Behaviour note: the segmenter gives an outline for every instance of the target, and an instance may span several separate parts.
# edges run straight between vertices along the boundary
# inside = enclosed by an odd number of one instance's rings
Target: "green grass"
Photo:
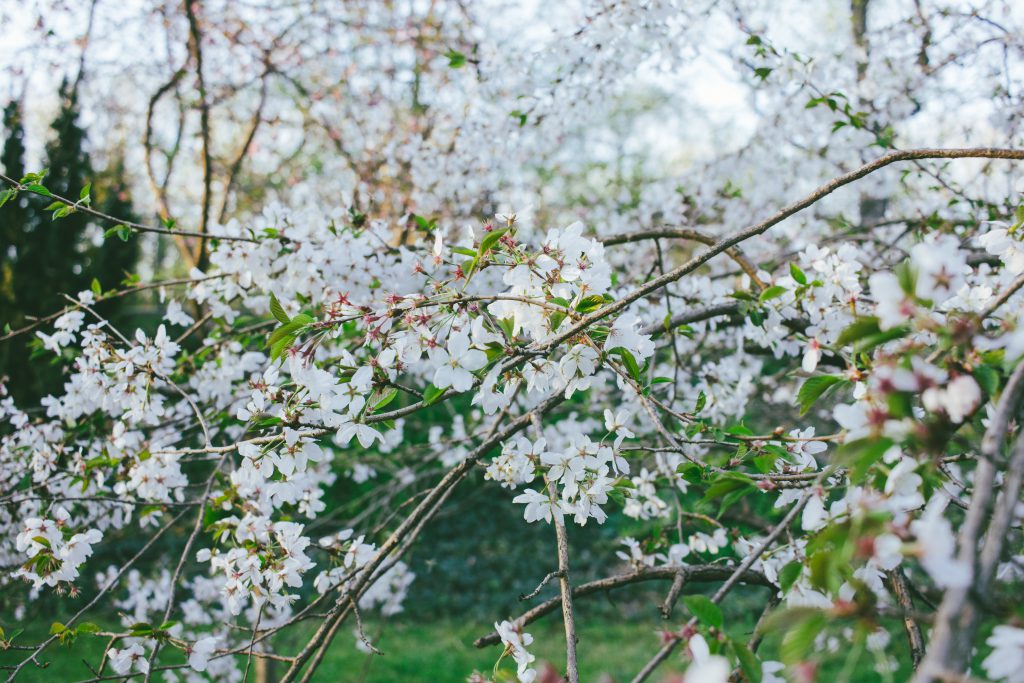
[[[500,645],[477,650],[472,641],[493,629],[493,624],[449,621],[429,623],[406,623],[394,621],[368,621],[365,626],[368,635],[384,656],[366,654],[356,648],[355,624],[340,631],[314,679],[318,683],[370,683],[463,681],[475,668],[489,676],[501,652]],[[628,681],[660,646],[655,623],[613,623],[603,620],[581,624],[579,650],[582,681],[597,682],[606,674],[616,681]],[[18,681],[48,683],[71,683],[92,677],[82,659],[94,665],[99,661],[106,640],[82,635],[70,648],[54,644],[39,659],[50,664],[43,670],[29,665],[19,676]],[[527,627],[536,640],[530,649],[537,657],[536,667],[540,670],[543,662],[549,662],[560,672],[564,666],[564,636],[560,619],[556,613]],[[275,642],[279,652],[292,653],[301,646],[299,634],[290,634]],[[12,650],[0,653],[0,664],[9,665],[20,661],[28,653]],[[47,634],[34,631],[23,635],[17,640],[24,643],[39,642]],[[661,669],[662,675],[682,670],[673,660]],[[501,670],[514,674],[514,663],[507,657],[501,664]],[[285,666],[277,663],[278,676]]]
[[[473,640],[493,629],[493,624],[448,622],[443,624],[387,624],[376,638],[376,626],[368,626],[369,634],[384,656],[364,654],[355,649],[355,636],[352,632],[340,633],[315,680],[321,683],[344,681],[361,681],[368,683],[455,681],[462,681],[475,669],[489,675],[501,653],[501,646],[494,646],[479,650],[472,645]],[[606,674],[616,681],[629,681],[661,645],[653,623],[614,623],[603,621],[580,624],[578,650],[582,681],[597,682]],[[530,649],[537,658],[538,671],[543,660],[549,662],[560,672],[564,667],[564,635],[558,614],[530,625],[526,629],[535,639]],[[663,675],[682,670],[671,661],[661,671]],[[500,667],[514,672],[514,664],[506,657]],[[365,666],[366,678],[360,678]]]
[[[319,683],[462,682],[476,669],[489,677],[501,653],[500,645],[477,650],[472,642],[493,629],[493,622],[445,619],[430,623],[412,622],[406,614],[390,620],[366,619],[366,633],[383,656],[368,654],[357,649],[354,620],[339,632],[313,680]],[[578,630],[581,679],[584,683],[629,681],[661,645],[657,631],[662,624],[661,619],[616,620],[606,614],[588,614],[587,606],[581,605]],[[82,635],[71,647],[54,644],[39,659],[50,664],[44,669],[27,666],[17,681],[49,683],[72,683],[92,677],[82,660],[97,664],[107,639]],[[564,636],[560,617],[556,612],[525,628],[535,639],[529,650],[538,658],[534,666],[542,672],[546,661],[559,673],[564,667]],[[285,655],[297,653],[312,631],[304,629],[275,637],[274,650]],[[882,680],[872,669],[871,655],[864,655],[849,669],[849,683],[866,683]],[[680,647],[650,680],[659,683],[685,669],[685,658]],[[840,680],[847,652],[839,652],[823,663],[819,680]],[[39,642],[47,636],[45,629],[35,627],[15,641],[24,644]],[[0,651],[0,665],[11,665],[25,657],[25,651]],[[899,652],[901,660],[906,660],[902,633],[894,628],[890,651]],[[510,657],[500,664],[501,681],[513,681],[515,667]],[[900,671],[894,673],[892,681],[907,680],[909,663],[902,661]],[[765,655],[776,653],[777,638],[771,633],[765,644]],[[183,662],[179,652],[170,652],[168,658],[161,657],[162,664]],[[735,637],[749,632],[739,626],[744,615],[735,614]],[[276,673],[279,677],[286,665],[276,662]],[[678,628],[680,619],[668,623]]]

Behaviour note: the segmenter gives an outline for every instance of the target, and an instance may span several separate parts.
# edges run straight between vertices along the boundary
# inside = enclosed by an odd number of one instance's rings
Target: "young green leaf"
[[[835,385],[846,380],[842,376],[832,375],[821,375],[808,378],[800,388],[798,392],[797,401],[800,408],[800,416],[805,415],[810,409],[825,392]]]
[[[430,383],[424,390],[423,395],[423,405],[431,405],[437,401],[446,391],[437,387]]]
[[[711,601],[707,596],[699,594],[683,596],[682,600],[691,614],[697,618],[700,623],[722,630],[723,626],[723,614],[720,607]]]
[[[781,285],[774,285],[763,290],[759,296],[759,301],[762,303],[781,296],[789,290]]]
[[[283,324],[289,323],[290,319],[277,297],[272,291],[270,294],[270,310],[274,318]]]

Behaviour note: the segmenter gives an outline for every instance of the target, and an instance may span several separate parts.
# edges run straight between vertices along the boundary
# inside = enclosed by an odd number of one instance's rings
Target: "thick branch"
[[[913,683],[928,683],[941,679],[948,672],[964,672],[968,665],[979,617],[978,602],[984,600],[1005,539],[1005,529],[1002,524],[1003,506],[1016,506],[1024,463],[1024,437],[1018,438],[1004,485],[1004,492],[989,532],[1001,533],[998,538],[989,536],[981,547],[979,543],[991,508],[1001,450],[1010,422],[1024,394],[1024,363],[1020,363],[1010,377],[982,439],[981,456],[975,469],[971,502],[960,530],[958,542],[958,561],[972,567],[971,585],[946,589],[938,611],[927,654],[913,679]]]
[[[692,240],[712,247],[717,241],[714,237],[696,230],[665,227],[615,235],[600,239],[605,246],[610,246],[651,239],[671,238]],[[757,275],[757,267],[747,259],[739,248],[734,247],[726,250],[727,255],[734,260],[743,272],[747,274],[758,289],[764,289],[764,284]]]
[[[1024,150],[992,148],[968,148],[964,149],[920,149],[892,152],[830,181],[803,198],[783,208],[767,219],[743,229],[732,235],[721,240],[687,262],[637,288],[622,298],[589,314],[563,332],[546,341],[539,349],[546,350],[553,348],[576,336],[596,322],[624,309],[634,302],[656,291],[696,270],[716,256],[737,245],[768,230],[788,218],[811,206],[835,191],[891,164],[909,160],[978,158],[1024,160]]]
[[[200,116],[200,129],[202,148],[203,187],[200,226],[200,232],[205,233],[209,222],[211,203],[212,167],[208,93],[206,87],[203,66],[202,36],[196,11],[199,0],[184,0],[184,6],[189,26],[189,48],[195,64],[199,92]],[[200,238],[194,260],[200,270],[205,270],[207,264],[208,250],[207,237]]]

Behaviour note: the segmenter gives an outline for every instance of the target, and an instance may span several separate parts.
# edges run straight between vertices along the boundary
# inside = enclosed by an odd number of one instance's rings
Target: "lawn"
[[[365,623],[366,633],[383,656],[368,654],[358,649],[354,622],[339,633],[314,679],[317,683],[370,683],[463,681],[476,669],[489,677],[501,652],[499,645],[477,650],[472,641],[492,630],[493,624],[484,621],[444,619],[429,623],[412,621],[406,614],[385,622],[370,618]],[[660,646],[657,630],[661,620],[615,620],[606,614],[591,614],[583,606],[578,625],[581,680],[585,683],[622,683],[630,680]],[[27,667],[17,680],[26,682],[71,683],[91,678],[83,660],[95,665],[107,640],[82,635],[72,646],[53,645],[39,659],[50,664],[44,669]],[[562,623],[557,612],[526,628],[536,639],[530,649],[536,657],[539,672],[548,661],[560,672],[564,666]],[[281,635],[275,639],[275,651],[290,655],[299,650],[309,634],[309,630]],[[843,678],[844,653],[838,653],[819,670],[819,681],[834,681]],[[848,671],[850,683],[864,683],[881,680],[871,667],[870,656],[865,656],[855,670]],[[658,683],[683,670],[685,661],[677,652],[661,667],[651,683]],[[892,650],[900,653],[901,667],[892,680],[905,680],[909,670],[904,654],[903,633],[894,628]],[[0,651],[0,665],[10,665],[25,657],[24,651]],[[47,633],[35,630],[16,639],[21,643],[39,642]],[[500,668],[512,674],[515,664],[507,657]],[[181,654],[174,653],[162,663],[181,663]],[[744,618],[736,614],[736,635],[746,631],[738,625]],[[774,637],[768,635],[768,651],[774,650]],[[284,664],[276,664],[276,675],[283,673]],[[675,619],[670,623],[677,627],[681,622]]]
[[[320,683],[357,682],[370,683],[463,681],[475,669],[490,675],[501,652],[499,645],[477,650],[471,641],[490,630],[493,624],[449,621],[430,623],[370,622],[366,624],[367,633],[384,656],[367,654],[358,650],[354,630],[347,629],[340,632],[314,680]],[[614,623],[598,621],[582,624],[579,630],[582,680],[589,682],[606,681],[628,681],[660,645],[652,623]],[[27,667],[17,681],[56,683],[70,683],[91,677],[82,659],[95,665],[106,641],[82,636],[71,647],[51,646],[40,659],[50,663],[45,669]],[[556,618],[533,624],[527,630],[536,638],[531,650],[537,657],[538,670],[542,661],[549,661],[559,669],[564,666],[563,634],[560,620]],[[0,664],[10,665],[25,656],[24,652],[0,651]],[[280,651],[295,652],[300,642],[293,635],[288,641],[277,644]],[[501,668],[514,672],[514,664],[507,658]],[[663,673],[677,672],[681,667],[665,666]],[[24,637],[23,642],[35,642],[46,634],[41,633],[35,638]]]
[[[354,633],[340,634],[339,641],[346,635],[349,642],[338,642],[326,659],[316,681],[326,683],[333,681],[362,681],[366,683],[389,683],[395,681],[461,681],[475,669],[489,675],[501,651],[500,645],[478,650],[472,644],[473,640],[491,629],[488,624],[448,623],[444,624],[388,624],[374,644],[383,652],[383,656],[367,655],[356,651]],[[603,621],[580,624],[578,648],[582,681],[629,681],[661,645],[652,623],[615,623]],[[564,666],[564,637],[560,620],[555,618],[530,625],[526,630],[534,636],[535,642],[530,648],[539,662],[548,660],[560,671]],[[680,667],[665,666],[663,673],[678,672]],[[502,668],[514,669],[513,663],[508,659],[502,662]]]

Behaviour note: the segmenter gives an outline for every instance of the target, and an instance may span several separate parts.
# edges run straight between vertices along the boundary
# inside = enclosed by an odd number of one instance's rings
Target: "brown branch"
[[[105,595],[117,585],[120,579],[149,548],[189,510],[186,508],[164,525],[144,544],[142,548],[121,567],[110,581],[94,596],[92,600],[66,621],[65,626],[68,628],[97,603]],[[8,683],[14,681],[18,673],[29,661],[33,661],[45,648],[57,639],[59,635],[52,635],[35,648],[31,655],[14,667],[8,679]]]
[[[346,614],[343,610],[350,600],[356,600],[369,585],[375,576],[374,572],[402,542],[408,534],[434,516],[439,508],[438,503],[448,496],[450,492],[475,466],[476,460],[496,445],[526,428],[530,423],[533,414],[543,414],[565,401],[564,392],[559,391],[549,396],[529,412],[514,421],[502,430],[493,432],[460,463],[450,470],[379,548],[377,554],[362,570],[351,587],[344,591],[336,600],[318,629],[296,656],[293,664],[279,683],[290,683],[294,681],[307,661],[322,645],[326,648]]]
[[[993,148],[966,148],[962,149],[920,149],[892,152],[830,181],[803,198],[781,209],[769,218],[745,228],[719,241],[705,251],[661,276],[648,282],[616,301],[600,308],[584,317],[565,331],[555,336],[538,346],[538,350],[549,350],[576,336],[593,324],[624,309],[634,302],[656,291],[696,270],[716,256],[745,241],[761,234],[790,217],[813,205],[835,191],[885,167],[898,162],[923,159],[947,159],[980,158],[1016,160],[1024,160],[1024,150]]]
[[[735,568],[723,565],[685,565],[679,566],[645,567],[632,574],[625,574],[601,579],[578,585],[572,589],[572,597],[581,597],[618,588],[626,585],[650,581],[673,580],[681,574],[686,582],[709,582],[726,580],[735,573]],[[526,625],[558,609],[561,604],[561,596],[556,596],[534,607],[516,618],[517,622]],[[747,568],[741,573],[740,580],[752,585],[771,587],[771,583],[761,572]],[[481,648],[500,643],[500,636],[494,631],[473,641],[476,648]]]
[[[983,548],[979,544],[992,505],[1001,447],[1007,435],[1009,422],[1017,409],[1024,391],[1024,362],[1018,364],[1006,385],[982,439],[981,451],[975,471],[970,505],[960,529],[957,560],[972,567],[972,586],[953,587],[946,590],[936,616],[928,651],[912,681],[916,683],[928,683],[941,679],[946,672],[966,672],[980,615],[978,604],[986,599],[991,576],[1001,551],[1005,533],[998,538],[986,537]],[[1024,469],[1024,437],[1017,439],[996,518],[988,531],[997,533],[1002,525],[1001,514],[1011,488],[1019,490],[1021,473]],[[1015,498],[1010,503],[1010,508],[1017,503]]]
[[[1024,274],[1022,274],[1011,283],[1005,287],[989,306],[988,306],[980,313],[980,319],[985,320],[997,310],[1011,297],[1024,286]]]
[[[757,547],[751,551],[741,564],[732,571],[730,576],[711,598],[712,603],[719,603],[730,590],[741,580],[745,580],[751,566],[759,559],[761,555],[789,525],[802,510],[810,497],[810,491],[806,491],[797,502]],[[633,679],[631,683],[643,683],[660,664],[667,659],[681,641],[675,638],[666,643],[645,665]],[[826,469],[819,474],[819,480],[823,479],[830,470]],[[690,627],[697,622],[695,616],[687,623]]]
[[[738,314],[740,310],[740,302],[727,302],[677,314],[671,317],[667,322],[653,323],[640,328],[642,334],[652,334],[673,329],[689,323],[700,322],[714,318]]]
[[[194,61],[199,92],[200,114],[200,130],[202,146],[203,191],[201,208],[200,233],[206,233],[210,215],[212,176],[211,139],[209,113],[210,109],[203,68],[202,36],[196,11],[200,0],[184,0],[184,7],[189,27],[189,49]],[[193,260],[200,270],[205,270],[208,256],[207,238],[203,236],[199,241]]]
[[[576,647],[578,642],[573,605],[573,594],[570,576],[569,556],[567,534],[563,517],[556,513],[553,517],[553,524],[555,528],[557,549],[560,602],[566,641],[566,675],[567,683],[580,683]],[[544,436],[539,416],[535,412],[531,417],[537,440]],[[548,496],[553,504],[558,503],[558,492],[554,483],[548,480],[547,485]]]
[[[251,122],[248,134],[239,152],[230,167],[226,182],[218,221],[223,224],[227,214],[229,201],[238,174],[259,128],[263,121],[263,113],[267,98],[267,79],[272,70],[268,65],[262,76],[259,100]]]
[[[135,231],[176,236],[195,237],[228,241],[237,241],[257,243],[261,240],[249,237],[211,234],[203,231],[196,231],[174,230],[155,227],[116,217],[94,209],[84,204],[47,191],[45,194],[29,189],[29,187],[0,172],[0,179],[12,186],[15,190],[32,192],[74,208],[75,211],[89,215],[105,221],[122,225]]]
[[[615,235],[600,239],[605,246],[611,246],[651,239],[671,238],[692,240],[708,246],[713,246],[717,240],[711,236],[696,230],[665,227]],[[747,259],[739,248],[733,247],[726,250],[726,254],[733,259],[743,272],[748,275],[758,290],[762,290],[766,287],[757,274],[757,267]]]
[[[144,136],[143,140],[144,162],[148,181],[158,205],[158,211],[161,218],[166,221],[170,218],[170,211],[167,199],[167,188],[173,169],[173,163],[180,140],[183,122],[179,124],[178,141],[170,153],[164,153],[167,161],[167,169],[162,183],[158,183],[152,161],[152,150],[153,118],[156,106],[166,93],[176,88],[185,74],[187,70],[183,67],[176,70],[167,82],[157,89],[150,98],[147,107]],[[181,235],[174,235],[175,245],[179,252],[191,265],[195,265],[185,237]]]
[[[109,300],[122,297],[130,294],[162,287],[197,283],[209,280],[223,278],[228,274],[217,274],[198,278],[188,278],[155,282],[109,293],[95,298],[97,304]],[[67,306],[58,311],[38,319],[27,325],[12,331],[0,337],[0,343],[18,335],[28,332],[37,327],[51,321],[72,310],[76,310],[81,307],[77,302],[73,305]]]
[[[925,655],[925,644],[922,632],[913,615],[914,607],[907,579],[901,568],[898,567],[894,570],[886,572],[892,591],[903,613],[903,620],[909,643],[913,668],[917,669]]]
[[[675,605],[680,595],[685,583],[685,576],[682,574],[677,574],[673,580],[672,584],[661,609],[663,619],[668,620],[671,616]]]

